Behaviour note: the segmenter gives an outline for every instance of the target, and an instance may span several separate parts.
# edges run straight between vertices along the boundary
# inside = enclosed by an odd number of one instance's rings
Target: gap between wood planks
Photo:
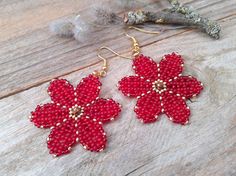
[[[83,67],[81,67],[65,73],[51,77],[44,80],[35,84],[31,85],[21,89],[10,92],[7,94],[0,97],[0,100],[8,97],[19,93],[30,89],[41,85],[45,83],[50,81],[51,79],[65,76],[87,68],[93,66],[97,65],[97,64],[101,63],[101,61],[97,61],[95,62],[90,64]],[[166,37],[161,39],[156,40],[152,42],[148,43],[144,45],[140,45],[141,48],[152,44],[158,42],[162,41],[166,39],[174,37],[188,32],[194,31],[194,29],[187,29],[185,30],[180,32]],[[217,19],[217,21],[221,21],[236,15],[236,13],[233,13],[233,14]],[[117,56],[112,56],[107,59],[111,60],[113,59]],[[120,53],[123,54],[129,51],[125,51],[124,53]]]

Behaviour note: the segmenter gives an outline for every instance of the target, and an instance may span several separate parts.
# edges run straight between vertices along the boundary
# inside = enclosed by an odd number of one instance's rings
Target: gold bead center
[[[69,117],[76,119],[82,116],[84,112],[84,108],[80,106],[78,106],[77,104],[75,105],[70,108],[69,109]]]
[[[158,92],[156,93],[161,93],[165,91],[166,91],[167,85],[166,87],[166,82],[165,82],[162,80],[159,79],[157,80],[152,83],[153,85],[152,86],[154,91]]]

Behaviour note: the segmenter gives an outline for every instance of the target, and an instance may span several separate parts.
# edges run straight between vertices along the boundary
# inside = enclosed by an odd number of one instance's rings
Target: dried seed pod
[[[72,20],[70,19],[60,19],[55,21],[50,24],[50,31],[57,35],[62,36],[68,37],[72,37],[74,34],[73,29],[74,31],[74,25]]]

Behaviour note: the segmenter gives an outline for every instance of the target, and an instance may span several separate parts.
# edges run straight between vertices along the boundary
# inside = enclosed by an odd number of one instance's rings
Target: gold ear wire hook
[[[101,70],[100,71],[96,70],[93,72],[94,75],[100,77],[105,77],[107,73],[108,69],[108,64],[106,59],[104,58],[98,53],[97,56],[103,61],[103,66]],[[98,52],[101,50],[99,48],[99,51]]]
[[[104,49],[105,49],[111,52],[115,55],[126,59],[131,59],[132,61],[132,58],[127,57],[120,54],[116,52],[110,48],[105,46],[101,46],[103,47],[99,48],[97,56],[102,60],[103,60],[103,66],[101,70],[99,71],[94,71],[94,73],[93,74],[99,77],[103,77],[107,75],[106,74],[108,70],[108,66],[107,61],[104,57],[100,55],[100,51]],[[136,37],[131,36],[127,33],[125,33],[126,36],[130,38],[133,42],[132,55],[134,57],[140,54],[140,49],[138,41],[134,38]],[[159,34],[159,32],[153,31],[149,31],[132,26],[127,27],[130,29],[134,29],[141,32],[151,34]]]
[[[100,77],[105,77],[107,73],[108,69],[108,66],[107,59],[105,59],[102,55],[101,57],[100,51],[104,49],[108,50],[117,56],[127,59],[133,59],[122,55],[121,55],[110,48],[105,46],[104,46],[99,48],[97,56],[103,61],[103,66],[101,70],[99,71],[97,70],[93,72],[94,75]]]
[[[128,35],[130,34],[125,33],[126,36],[130,38],[133,42],[132,52],[132,56],[134,57],[140,54],[140,49],[138,41],[132,36]]]
[[[140,32],[146,33],[149,34],[160,34],[160,32],[156,31],[152,31],[146,30],[133,26],[129,26],[128,29],[134,29]]]
[[[126,36],[132,39],[133,43],[132,52],[132,56],[135,57],[140,54],[140,49],[138,41],[132,36],[131,36],[127,33],[125,33]],[[140,32],[146,33],[149,34],[159,34],[159,32],[155,31],[150,31],[138,28],[139,27],[129,26],[128,29],[134,29]]]
[[[133,59],[128,57],[127,57],[120,54],[116,52],[110,48],[105,46],[103,46],[99,48],[99,51],[103,50],[107,50],[111,52],[115,55],[125,59]],[[103,57],[99,54],[98,53],[98,57],[104,60],[106,58]]]

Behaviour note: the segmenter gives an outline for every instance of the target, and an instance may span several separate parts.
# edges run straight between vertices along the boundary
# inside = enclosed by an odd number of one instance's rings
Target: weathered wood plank
[[[9,97],[0,100],[1,128],[0,139],[0,171],[1,175],[69,175],[118,175],[157,175],[170,176],[174,175],[189,176],[232,176],[236,174],[236,112],[235,108],[236,104],[235,92],[236,88],[236,36],[232,35],[236,28],[236,19],[235,15],[222,21],[223,31],[221,40],[213,41],[206,37],[199,37],[198,33],[190,31],[185,32],[174,37],[170,37],[142,48],[143,54],[151,56],[158,62],[161,56],[174,50],[184,55],[186,59],[185,74],[190,74],[198,77],[205,85],[204,92],[192,103],[188,103],[192,111],[191,122],[189,126],[182,126],[174,125],[162,115],[159,122],[148,125],[143,125],[135,118],[135,114],[132,110],[135,104],[135,100],[131,100],[122,96],[115,86],[119,79],[126,75],[132,75],[131,62],[117,58],[109,60],[110,72],[103,81],[102,96],[112,97],[123,105],[123,112],[118,120],[104,126],[108,134],[108,148],[103,153],[97,154],[86,151],[77,145],[70,155],[54,159],[48,154],[45,141],[49,131],[35,128],[27,119],[29,112],[39,103],[44,103],[50,101],[46,92],[47,83]],[[65,77],[76,84],[81,77],[100,67],[100,64],[92,67],[78,71]],[[130,53],[124,51],[126,55]]]
[[[71,15],[73,13],[81,6],[81,2],[77,1],[71,1],[67,2],[61,1],[53,5],[45,0],[35,4],[36,11],[28,9],[33,2],[32,0],[30,1],[22,1],[23,5],[19,2],[12,1],[13,4],[16,3],[16,12],[21,11],[21,16],[19,17],[11,10],[12,3],[1,13],[6,17],[4,21],[0,23],[3,28],[0,28],[1,39],[0,46],[0,64],[1,68],[0,73],[0,81],[1,85],[0,90],[0,97],[5,97],[30,88],[31,87],[41,84],[53,78],[81,68],[87,65],[94,64],[97,60],[94,51],[102,45],[106,44],[112,46],[122,52],[126,51],[129,46],[129,42],[124,42],[124,38],[122,32],[119,30],[106,31],[108,36],[96,39],[96,42],[79,45],[74,41],[69,39],[61,39],[50,34],[47,28],[48,22],[58,17]],[[185,2],[199,9],[201,13],[214,19],[221,19],[235,13],[235,3],[229,0],[223,1],[218,0],[210,1],[186,1]],[[167,31],[159,36],[154,37],[150,35],[140,35],[140,33],[134,33],[140,37],[139,38],[140,42],[143,46],[178,35],[186,30]],[[40,16],[36,21],[31,20],[27,20],[28,15],[33,17]],[[206,36],[198,31],[198,37],[204,37]],[[44,11],[49,11],[51,6],[52,10],[49,15]],[[6,2],[3,2],[0,11],[3,9]],[[7,17],[7,16],[10,11],[13,15],[8,18]],[[7,25],[9,20],[10,29],[6,28]],[[29,22],[25,24],[21,23],[22,20]],[[22,29],[18,32],[15,30],[22,27]],[[42,13],[47,16],[41,17]],[[14,20],[18,20],[15,25]],[[66,9],[61,12],[60,9]],[[195,33],[197,31],[191,31]]]
[[[84,1],[74,0],[63,1],[63,0],[54,1],[42,0],[37,1],[33,0],[29,0],[27,1],[4,1],[0,2],[0,14],[1,18],[0,25],[1,26],[0,41],[4,41],[15,38],[22,35],[30,33],[37,29],[39,29],[43,27],[53,20],[57,18],[73,14],[78,12],[78,10],[82,10],[87,8],[93,0]]]

